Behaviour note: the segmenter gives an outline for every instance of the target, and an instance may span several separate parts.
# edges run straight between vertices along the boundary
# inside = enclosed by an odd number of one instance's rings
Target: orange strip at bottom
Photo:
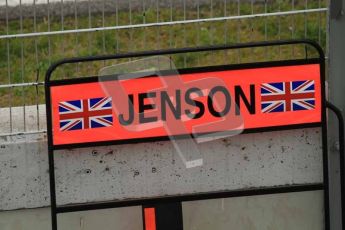
[[[156,223],[155,218],[156,220],[155,213],[155,208],[145,208],[144,210],[145,226],[145,230],[156,230]]]

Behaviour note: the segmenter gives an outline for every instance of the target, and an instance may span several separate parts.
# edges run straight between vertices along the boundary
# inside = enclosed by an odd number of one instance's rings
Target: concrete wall
[[[323,202],[323,192],[319,191],[305,192],[285,194],[281,194],[247,197],[231,198],[215,200],[188,202],[183,204],[184,230],[208,230],[210,229],[223,230],[233,229],[240,230],[319,230],[324,229]]]
[[[110,228],[116,230],[142,230],[141,207],[130,207],[132,208],[127,208],[82,212],[60,215],[58,219],[59,225],[59,230],[103,230]],[[40,209],[23,210],[0,212],[0,230],[46,230],[51,229],[50,216],[50,208],[38,208]]]
[[[322,182],[322,168],[321,137],[319,128],[272,132],[257,134],[245,134],[204,143],[198,146],[204,161],[204,166],[187,169],[170,142],[161,142],[89,148],[61,151],[56,151],[55,155],[56,163],[56,175],[58,204],[64,204],[126,199],[214,191],[218,191],[286,185],[316,183]],[[48,168],[46,138],[44,134],[1,137],[0,152],[0,210],[10,210],[45,207],[49,206]],[[34,225],[43,226],[50,221],[46,209],[6,212],[0,212],[0,222],[4,227],[0,229],[28,229],[21,218],[29,218]],[[228,214],[239,215],[236,207],[244,205],[248,209],[248,203],[253,204],[257,209],[252,207],[254,213],[261,210],[265,210],[269,213],[275,213],[273,206],[279,206],[279,199],[273,202],[272,206],[265,208],[266,201],[256,203],[250,198],[246,198],[230,208]],[[312,196],[307,196],[297,201],[292,201],[290,209],[287,202],[282,208],[288,212],[293,213],[295,209],[305,209],[322,202],[322,197],[313,199],[318,203],[312,203]],[[37,120],[36,108],[26,107],[26,127]],[[322,208],[318,206],[313,209],[311,215],[317,215],[309,218],[319,218],[322,213]],[[87,219],[108,217],[100,211],[88,215]],[[19,117],[23,115],[20,108],[14,108],[12,112]],[[0,122],[0,126],[7,130],[8,122],[4,119]],[[78,218],[72,215],[65,220],[78,223]],[[257,216],[249,217],[251,212],[246,214],[251,221],[255,223]],[[40,108],[38,116],[44,118],[44,110]],[[291,195],[291,199],[299,199],[296,193]],[[22,123],[16,121],[15,126],[22,127]],[[128,211],[128,218],[136,212]],[[103,223],[103,220],[95,220],[96,223]],[[115,219],[118,214],[110,214]],[[125,224],[127,220],[119,217]],[[181,141],[181,145],[189,145]],[[234,222],[237,227],[240,222]],[[257,229],[271,229],[265,227]],[[186,210],[190,207],[186,204]],[[79,229],[90,229],[86,227]]]

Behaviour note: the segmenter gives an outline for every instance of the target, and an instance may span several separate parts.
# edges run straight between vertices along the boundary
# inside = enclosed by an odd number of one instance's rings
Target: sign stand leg
[[[54,152],[50,147],[48,152],[49,166],[49,172],[50,188],[51,206],[51,214],[52,230],[57,230],[57,221],[56,202],[56,197],[55,178],[54,159]]]
[[[145,206],[143,206],[143,222],[144,230],[183,230],[183,225],[182,206],[181,202],[175,202],[173,203],[166,203],[156,204]]]

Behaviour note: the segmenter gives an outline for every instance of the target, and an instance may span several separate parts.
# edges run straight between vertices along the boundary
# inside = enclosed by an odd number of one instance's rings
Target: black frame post
[[[51,108],[48,109],[48,103],[51,104],[51,100],[50,93],[49,85],[45,82],[45,88],[46,108],[47,124],[48,152],[49,174],[50,191],[51,207],[51,214],[52,230],[58,230],[57,226],[56,197],[55,174],[54,152],[53,145],[52,125],[51,118]],[[47,81],[47,77],[46,75],[46,79]]]

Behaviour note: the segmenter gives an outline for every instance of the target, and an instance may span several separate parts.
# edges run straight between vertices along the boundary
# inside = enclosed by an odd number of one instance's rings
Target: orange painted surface
[[[144,210],[145,226],[145,230],[156,230],[156,221],[155,212],[155,208],[145,208]]]
[[[166,76],[164,82],[158,77],[153,77],[120,81],[86,83],[51,87],[52,118],[53,126],[53,144],[56,145],[103,141],[120,140],[183,134],[197,132],[212,132],[239,129],[247,129],[317,122],[321,122],[321,86],[319,65],[315,64],[304,65],[236,70],[229,70],[212,72],[185,74],[178,76]],[[231,108],[229,114],[225,117],[213,117],[206,107],[204,115],[197,119],[190,119],[182,114],[182,120],[177,120],[171,115],[167,115],[167,121],[161,121],[160,108],[148,112],[148,116],[158,116],[158,122],[139,124],[137,115],[132,125],[124,126],[118,122],[118,115],[128,108],[126,99],[128,94],[133,94],[135,110],[138,113],[138,93],[156,92],[158,96],[162,90],[167,90],[174,96],[177,88],[181,90],[182,111],[195,108],[185,103],[183,94],[186,90],[195,87],[202,88],[206,95],[211,87],[221,85],[227,88],[231,96]],[[299,81],[312,79],[315,83],[315,108],[311,110],[293,111],[266,113],[261,112],[261,98],[260,85],[264,83]],[[60,117],[58,107],[59,102],[82,99],[105,97],[112,97],[113,111],[113,125],[109,127],[96,128],[68,131],[60,131],[59,121]],[[241,101],[240,106],[241,117],[235,114],[234,97],[234,85],[240,86],[245,94],[249,97],[251,84],[255,85],[255,114],[251,114]],[[224,107],[224,97],[219,95],[215,97],[220,109]],[[207,108],[207,96],[193,98],[203,103]],[[146,103],[159,104],[159,95],[153,102],[146,98]]]

